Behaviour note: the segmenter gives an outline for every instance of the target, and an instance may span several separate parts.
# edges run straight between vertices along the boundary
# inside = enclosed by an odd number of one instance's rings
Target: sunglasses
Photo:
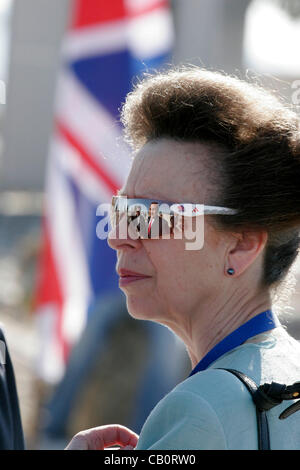
[[[232,215],[237,213],[237,210],[223,207],[191,203],[177,203],[155,199],[133,198],[127,198],[127,196],[113,196],[110,211],[110,217],[111,227],[115,230],[119,225],[123,234],[127,230],[130,237],[135,239],[180,238],[179,233],[184,231],[186,227],[192,220],[206,214],[213,215]],[[126,236],[119,238],[127,238],[127,233]]]

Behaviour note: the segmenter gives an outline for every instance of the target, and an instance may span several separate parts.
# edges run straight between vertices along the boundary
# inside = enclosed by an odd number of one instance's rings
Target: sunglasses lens
[[[180,234],[184,228],[184,218],[182,215],[175,213],[171,210],[169,205],[165,203],[161,204],[160,203],[141,199],[129,199],[122,197],[113,197],[110,212],[110,221],[112,229],[118,229],[122,225],[122,230],[127,226],[128,235],[134,239],[165,239],[176,238],[180,238]]]
[[[112,229],[116,229],[116,228],[120,223],[122,218],[122,221],[125,214],[126,216],[127,214],[127,209],[126,198],[116,197],[118,196],[113,196],[112,201],[110,208],[110,222]]]

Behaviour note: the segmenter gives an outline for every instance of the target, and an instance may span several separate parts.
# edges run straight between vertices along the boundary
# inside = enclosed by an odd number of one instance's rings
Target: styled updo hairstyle
[[[192,141],[217,144],[220,151],[214,150],[211,154],[219,183],[215,193],[215,198],[205,203],[238,209],[238,215],[214,216],[214,223],[223,230],[233,231],[246,230],[266,230],[268,234],[268,241],[265,249],[262,285],[268,287],[279,285],[285,277],[297,256],[300,242],[299,234],[300,224],[300,120],[296,113],[291,110],[278,98],[271,93],[258,86],[219,72],[214,72],[191,66],[178,69],[173,69],[147,77],[140,81],[128,96],[122,110],[121,119],[125,129],[125,136],[133,148],[137,150],[150,140],[167,137],[183,141]]]

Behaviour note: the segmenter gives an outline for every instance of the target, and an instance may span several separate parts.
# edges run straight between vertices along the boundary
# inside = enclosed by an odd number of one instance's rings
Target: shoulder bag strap
[[[258,408],[255,403],[256,411],[257,422],[258,440],[258,450],[270,450],[270,444],[269,429],[266,411]],[[246,387],[250,393],[253,399],[253,397],[258,388],[257,384],[253,380],[243,373],[233,369],[221,369],[227,371],[231,373],[237,377]]]

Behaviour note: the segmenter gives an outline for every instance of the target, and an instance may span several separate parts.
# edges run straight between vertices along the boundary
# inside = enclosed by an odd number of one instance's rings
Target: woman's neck
[[[203,357],[215,346],[223,339],[243,324],[260,313],[271,308],[271,300],[268,293],[264,293],[252,299],[245,300],[243,297],[239,302],[232,302],[232,300],[218,307],[211,305],[211,309],[208,305],[203,313],[203,311],[193,315],[193,321],[189,328],[190,335],[186,334],[185,342],[193,369]]]

